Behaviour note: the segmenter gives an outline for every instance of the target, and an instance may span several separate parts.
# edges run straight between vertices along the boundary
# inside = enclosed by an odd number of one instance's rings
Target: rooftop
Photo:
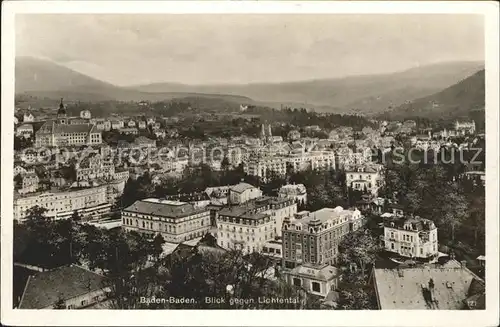
[[[413,217],[405,217],[390,219],[384,222],[384,226],[392,228],[403,229],[407,229],[415,231],[429,231],[435,229],[436,227],[433,221],[428,219],[422,218],[418,216]]]
[[[206,209],[197,209],[191,204],[183,202],[177,201],[165,200],[157,199],[149,198],[151,199],[139,200],[135,202],[135,203],[124,209],[124,211],[142,214],[160,216],[172,218],[179,218],[195,214],[206,211]]]
[[[377,297],[380,304],[380,309],[446,309],[450,310],[463,309],[465,300],[469,297],[478,294],[484,293],[484,282],[466,268],[461,267],[455,268],[448,268],[421,267],[417,268],[391,269],[374,269],[374,277],[376,288]]]
[[[317,266],[309,264],[303,264],[305,265],[298,266],[291,270],[290,274],[294,275],[298,275],[310,277],[321,280],[325,280],[327,281],[338,275],[338,268],[328,265],[321,266]]]
[[[80,295],[86,294],[104,287],[105,277],[75,265],[60,267],[50,271],[40,272],[33,275],[28,278],[19,306],[20,309],[42,309],[54,305],[60,298],[67,299],[73,298]]]
[[[230,189],[232,192],[241,193],[247,190],[255,188],[253,185],[246,183],[242,182],[230,187]]]

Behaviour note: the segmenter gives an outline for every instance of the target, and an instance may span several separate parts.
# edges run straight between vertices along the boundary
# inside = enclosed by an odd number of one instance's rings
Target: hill
[[[15,78],[15,94],[27,97],[31,96],[42,99],[58,99],[62,97],[69,101],[110,101],[114,100],[121,101],[157,101],[170,100],[175,98],[192,97],[214,99],[220,99],[225,101],[241,103],[253,103],[253,99],[237,95],[213,94],[201,94],[197,92],[180,92],[176,91],[156,92],[145,92],[128,88],[119,87],[90,77],[63,66],[58,65],[52,62],[35,58],[27,57],[16,57]]]
[[[376,114],[386,111],[388,107],[395,107],[407,101],[433,94],[457,82],[484,67],[483,62],[454,62],[436,64],[414,68],[401,72],[388,74],[361,76],[354,76],[342,78],[280,83],[263,83],[239,85],[189,85],[170,83],[159,83],[134,86],[129,88],[146,92],[198,92],[202,93],[243,95],[270,106],[279,107],[280,104],[286,103],[301,104],[305,107],[314,108],[320,111],[353,112],[364,114]]]
[[[376,115],[384,112],[389,108],[397,107],[406,102],[431,95],[463,79],[484,67],[482,62],[463,62],[443,63],[419,67],[396,73],[328,79],[278,83],[270,83],[214,85],[188,85],[172,83],[160,83],[127,87],[119,87],[85,75],[68,68],[49,61],[27,57],[18,57],[16,61],[16,95],[31,96],[43,99],[58,99],[62,97],[69,101],[84,101],[88,102],[109,101],[161,101],[184,98],[195,99],[200,102],[207,102],[207,107],[216,107],[219,100],[221,106],[233,108],[235,104],[251,104],[278,108],[282,105],[312,109],[317,111],[339,113],[357,113],[365,115]]]
[[[459,118],[472,118],[472,116],[477,116],[478,112],[484,116],[485,98],[485,70],[483,69],[451,86],[429,96],[423,97],[398,107],[388,113],[391,118],[400,119],[411,117],[422,117],[447,120]]]

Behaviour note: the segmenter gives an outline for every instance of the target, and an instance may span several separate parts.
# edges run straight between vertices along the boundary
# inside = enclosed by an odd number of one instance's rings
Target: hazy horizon
[[[336,78],[363,75],[388,74],[439,63],[473,61],[484,62],[484,32],[482,17],[478,15],[436,14],[363,15],[345,14],[284,15],[266,14],[199,15],[137,14],[132,15],[58,14],[24,14],[16,16],[16,57],[32,57],[47,60],[97,79],[120,86],[130,86],[155,83],[171,83],[191,85],[277,83]]]

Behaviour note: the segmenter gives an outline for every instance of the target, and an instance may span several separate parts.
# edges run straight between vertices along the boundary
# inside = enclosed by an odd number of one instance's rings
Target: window
[[[320,283],[316,282],[312,282],[312,290],[315,292],[321,292],[321,290]]]
[[[302,284],[302,282],[300,278],[293,278],[293,285],[296,286],[300,287]]]
[[[87,305],[87,300],[82,300],[81,302],[81,306],[83,306]]]
[[[391,243],[391,249],[394,250],[394,243]]]

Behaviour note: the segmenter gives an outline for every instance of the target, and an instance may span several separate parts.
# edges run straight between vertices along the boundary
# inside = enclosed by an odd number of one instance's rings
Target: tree
[[[158,233],[153,240],[153,256],[157,262],[160,256],[163,251],[162,245],[166,242],[165,241],[161,234]]]
[[[72,215],[71,218],[72,221],[75,222],[79,222],[81,221],[81,217],[78,212],[79,211],[75,210]]]
[[[53,309],[67,309],[66,304],[64,299],[60,294],[57,299],[53,306]]]
[[[370,231],[366,229],[360,229],[345,235],[339,245],[339,260],[342,265],[350,268],[350,263],[355,263],[360,272],[362,279],[366,281],[368,267],[373,264],[377,256],[381,249],[376,238],[370,234]]]

